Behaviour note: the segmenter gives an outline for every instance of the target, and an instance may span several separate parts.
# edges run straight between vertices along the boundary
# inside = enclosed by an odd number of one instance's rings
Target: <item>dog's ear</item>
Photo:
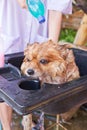
[[[54,48],[56,51],[58,47],[59,49],[59,44],[54,42],[55,41],[50,40],[47,42],[45,42],[45,45],[49,48]]]
[[[27,54],[28,50],[28,46],[27,46],[24,51],[24,56]]]
[[[67,66],[66,66],[65,62],[61,62],[60,65],[59,64],[56,68],[57,74],[56,72],[57,75],[55,76],[59,76],[58,75],[62,77],[64,77],[66,73]]]
[[[48,42],[50,44],[57,44],[57,42],[54,42],[54,41],[50,39]]]
[[[53,44],[54,42],[50,39],[48,42],[49,44]]]
[[[39,43],[37,42],[36,42],[32,44],[28,43],[24,51],[24,55],[26,56],[29,52],[29,51],[33,52],[31,51],[35,50],[35,47],[36,49]]]
[[[75,59],[74,55],[72,50],[68,50],[66,57],[67,69],[66,76],[67,74],[67,81],[71,81],[72,80],[80,77],[80,75],[78,67],[76,66]]]

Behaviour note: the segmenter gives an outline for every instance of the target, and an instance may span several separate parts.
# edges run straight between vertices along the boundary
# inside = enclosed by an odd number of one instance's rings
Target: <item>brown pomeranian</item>
[[[49,41],[39,44],[40,43],[36,43],[28,45],[24,53],[25,57],[21,66],[21,70],[23,74],[29,76],[27,77],[39,78],[41,82],[42,83],[46,83],[59,84],[64,83],[71,80],[79,78],[79,72],[78,68],[75,63],[75,59],[72,50],[68,49],[68,47],[65,43],[65,45],[57,45],[59,44],[52,42],[54,41],[49,40]],[[76,108],[72,108],[70,111],[63,114],[61,114],[61,116],[63,120],[67,120],[71,118],[72,116],[76,111],[78,107]]]

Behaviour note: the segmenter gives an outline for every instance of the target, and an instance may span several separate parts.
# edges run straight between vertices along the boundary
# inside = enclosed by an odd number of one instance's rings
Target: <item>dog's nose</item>
[[[33,75],[34,74],[34,70],[32,69],[28,69],[27,73],[30,75]]]

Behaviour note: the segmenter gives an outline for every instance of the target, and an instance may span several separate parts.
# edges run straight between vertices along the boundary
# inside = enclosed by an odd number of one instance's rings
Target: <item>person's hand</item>
[[[26,0],[17,0],[20,6],[23,8],[27,9],[27,7]]]

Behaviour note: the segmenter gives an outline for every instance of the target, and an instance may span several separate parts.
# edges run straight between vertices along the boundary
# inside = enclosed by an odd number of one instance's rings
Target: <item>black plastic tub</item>
[[[40,81],[37,79],[31,79],[27,77],[22,76],[18,68],[19,68],[22,62],[24,55],[23,57],[23,53],[21,53],[10,55],[6,55],[6,63],[10,63],[11,64],[6,64],[6,66],[2,68],[0,68],[0,97],[12,107],[18,114],[25,115],[32,112],[37,110],[41,110],[48,113],[55,114],[66,112],[73,107],[79,105],[81,105],[87,102],[87,64],[87,52],[76,49],[73,49],[74,54],[75,56],[76,64],[78,65],[80,72],[81,77],[79,79],[69,82],[62,84],[49,84],[45,83],[42,85],[40,85]]]

